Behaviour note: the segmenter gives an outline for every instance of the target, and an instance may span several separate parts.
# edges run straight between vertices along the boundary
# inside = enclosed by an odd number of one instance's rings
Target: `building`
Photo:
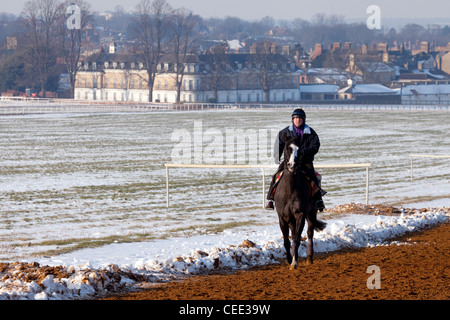
[[[307,101],[316,102],[335,101],[339,99],[338,90],[339,92],[339,85],[331,84],[301,84],[299,87],[301,101],[309,102]]]
[[[356,84],[354,81],[350,80],[348,82],[348,86],[343,88],[338,91],[339,99],[342,100],[353,101],[356,103],[372,103],[377,104],[381,103],[390,104],[401,104],[401,94],[400,90],[391,89],[380,84]]]
[[[382,103],[391,104],[397,104],[401,103],[400,91],[391,89],[379,84],[358,84],[353,80],[348,80],[346,86],[342,87],[336,84],[301,84],[299,88],[302,102],[339,103],[369,103],[378,104]]]
[[[438,63],[439,69],[449,75],[450,75],[450,52],[448,52],[438,56]]]
[[[179,102],[198,102],[239,103],[300,101],[298,88],[300,75],[303,73],[288,56],[277,54],[224,54],[220,55],[204,54],[202,55],[192,55],[186,58],[183,69],[179,70],[174,54],[163,56],[157,67],[157,74],[154,81],[152,102],[160,102],[175,103],[179,95]],[[103,53],[91,56],[80,64],[80,70],[77,75],[75,91],[75,99],[92,100],[134,102],[149,102],[149,96],[148,75],[142,57],[137,54],[107,54]]]
[[[407,85],[403,87],[401,92],[402,100],[402,104],[434,104],[441,105],[443,104],[450,105],[450,84],[419,84],[417,85]]]
[[[352,76],[349,72],[335,68],[308,68],[306,75],[302,77],[303,81],[300,83],[319,84],[336,84],[345,85]],[[361,75],[354,75],[353,78],[359,82],[363,81]]]
[[[396,69],[392,66],[387,63],[383,62],[357,62],[353,64],[355,65],[350,64],[350,68],[355,74],[360,75],[365,83],[379,83],[389,85],[396,75]]]

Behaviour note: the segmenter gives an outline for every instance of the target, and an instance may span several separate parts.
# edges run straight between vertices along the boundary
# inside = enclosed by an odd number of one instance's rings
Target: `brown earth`
[[[394,239],[402,244],[336,252],[316,255],[313,266],[305,266],[302,262],[297,270],[290,271],[286,263],[233,273],[191,277],[182,281],[169,283],[127,294],[109,297],[108,300],[314,300],[377,300],[450,300],[450,224],[446,223],[434,228],[413,233]],[[375,283],[367,279],[375,274],[367,273],[368,267],[373,265],[379,266],[381,289],[368,289],[367,283]]]

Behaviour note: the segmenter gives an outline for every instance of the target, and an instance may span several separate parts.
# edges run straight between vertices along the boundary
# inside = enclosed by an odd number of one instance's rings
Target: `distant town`
[[[126,12],[119,5],[113,12],[91,12],[89,3],[84,1],[31,0],[19,16],[0,12],[0,98],[17,97],[54,98],[131,103],[280,103],[292,102],[325,103],[422,104],[450,105],[450,26],[439,24],[431,25],[407,24],[399,29],[369,29],[365,24],[347,23],[342,16],[318,14],[310,20],[279,21],[267,16],[258,21],[246,21],[235,17],[204,19],[183,8],[174,8],[165,0],[142,0],[136,7],[134,12]]]

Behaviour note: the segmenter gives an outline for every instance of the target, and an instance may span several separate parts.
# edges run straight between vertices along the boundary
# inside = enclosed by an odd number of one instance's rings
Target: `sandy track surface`
[[[317,255],[313,266],[305,266],[301,259],[299,269],[290,271],[286,263],[227,274],[220,274],[205,276],[195,276],[179,282],[174,282],[124,295],[118,295],[107,298],[113,300],[309,300],[314,299],[339,300],[343,299],[360,300],[384,299],[395,300],[450,300],[450,224],[446,223],[432,229],[411,233],[397,239],[401,244],[335,252],[328,254]],[[369,266],[377,266],[379,270],[379,278],[374,271],[368,273]],[[375,286],[379,283],[380,289],[368,289],[368,283]]]

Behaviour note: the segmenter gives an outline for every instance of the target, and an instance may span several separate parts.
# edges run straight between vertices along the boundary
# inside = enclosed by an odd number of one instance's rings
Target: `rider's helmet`
[[[292,114],[292,119],[297,117],[299,118],[306,119],[306,114],[304,110],[300,108],[299,108],[295,110],[294,110]]]

